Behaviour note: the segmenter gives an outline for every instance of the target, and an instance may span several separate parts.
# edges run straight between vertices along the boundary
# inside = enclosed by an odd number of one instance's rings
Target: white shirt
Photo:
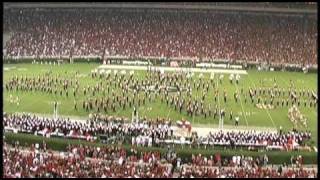
[[[237,156],[237,164],[240,165],[240,161],[241,157],[239,156]]]
[[[123,161],[124,160],[122,156],[119,158],[119,165],[122,165]]]
[[[140,137],[136,137],[136,143],[139,144],[140,144]]]
[[[132,145],[136,144],[135,143],[135,137],[132,137]]]
[[[236,156],[233,156],[232,158],[232,162],[235,163],[236,163]]]
[[[148,146],[152,146],[152,139],[153,138],[149,137],[148,142]]]

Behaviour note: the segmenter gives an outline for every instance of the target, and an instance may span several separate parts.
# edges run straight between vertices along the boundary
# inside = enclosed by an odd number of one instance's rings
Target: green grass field
[[[238,85],[229,83],[228,74],[225,74],[222,84],[219,83],[216,75],[215,82],[220,91],[219,106],[226,109],[227,115],[224,124],[233,126],[234,122],[229,120],[229,113],[231,109],[234,115],[239,115],[240,119],[239,126],[246,126],[254,128],[259,127],[279,128],[280,125],[286,130],[291,130],[293,125],[287,116],[289,108],[285,106],[270,110],[258,109],[249,101],[245,104],[242,95],[239,103],[235,103],[233,99],[233,93],[237,90],[244,89],[247,94],[249,87],[255,87],[262,86],[260,80],[264,81],[263,87],[272,87],[274,77],[279,87],[288,89],[289,85],[290,79],[294,82],[296,89],[301,89],[303,88],[313,90],[317,92],[317,74],[306,74],[294,72],[259,72],[254,70],[250,70],[247,75],[241,75],[240,84]],[[85,77],[79,77],[80,87],[80,96],[77,96],[78,110],[74,110],[74,98],[70,90],[69,97],[63,96],[63,97],[51,95],[40,92],[29,92],[15,91],[7,92],[4,88],[4,101],[3,103],[5,112],[30,112],[44,114],[53,114],[53,107],[52,103],[55,99],[60,102],[59,111],[59,115],[88,117],[88,113],[82,110],[82,102],[85,97],[82,94],[82,87],[89,85],[94,85],[102,80],[99,79],[92,79],[90,75],[91,70],[97,68],[100,64],[75,63],[77,64],[67,64],[60,66],[39,65],[27,64],[4,64],[4,83],[14,75],[27,75],[28,77],[41,75],[52,69],[53,74],[59,74],[67,77],[74,78],[75,71],[80,71],[80,74],[85,74]],[[202,116],[194,116],[194,118],[190,118],[185,111],[181,114],[172,107],[167,106],[165,102],[161,103],[160,99],[156,99],[155,102],[147,102],[145,106],[140,106],[138,110],[140,116],[145,116],[153,118],[160,117],[169,117],[174,120],[180,120],[183,118],[188,120],[194,125],[207,126],[217,126],[219,120]],[[312,134],[312,144],[317,145],[317,108],[300,106],[299,109],[308,119],[308,128]],[[133,110],[128,108],[124,110],[121,108],[114,113],[109,111],[110,115],[126,116],[130,118]],[[208,97],[205,101],[207,106],[210,102],[212,109],[216,105],[214,101],[213,89],[210,87]],[[9,98],[10,93],[14,97],[18,96],[20,99],[20,104],[10,103]],[[141,71],[137,72],[133,75],[138,78],[145,78],[147,72]],[[226,105],[223,101],[223,96],[221,92],[225,89],[228,95],[228,101]],[[193,90],[192,96],[200,99],[201,90],[197,91]],[[210,74],[204,74],[204,79],[209,82]],[[303,126],[299,124],[298,129],[306,130]],[[198,79],[197,73],[193,78]],[[117,88],[114,92],[118,93]],[[101,93],[96,96],[102,96]],[[16,67],[13,69],[6,69]]]

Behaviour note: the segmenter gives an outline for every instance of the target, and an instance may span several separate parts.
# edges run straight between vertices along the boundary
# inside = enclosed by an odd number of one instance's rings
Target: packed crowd
[[[76,156],[78,156],[82,159],[88,158],[92,158],[106,160],[112,160],[125,159],[131,162],[138,162],[140,161],[145,163],[149,163],[161,160],[161,156],[159,152],[155,151],[156,152],[142,152],[138,153],[134,146],[132,146],[130,153],[132,154],[130,155],[129,156],[124,148],[120,148],[116,146],[106,147],[108,146],[100,147],[96,147],[84,145],[69,145],[67,148],[67,152],[72,153]],[[139,155],[141,158],[140,160],[138,157]]]
[[[69,119],[57,119],[47,118],[26,114],[10,114],[4,113],[3,123],[6,130],[10,130],[35,134],[36,133],[45,136],[52,136],[78,138],[89,140],[95,139],[99,136],[102,135],[108,138],[117,138],[125,143],[131,144],[134,146],[156,146],[160,144],[171,143],[189,144],[193,145],[197,143],[201,145],[219,145],[236,147],[234,146],[257,147],[278,147],[288,150],[300,145],[304,145],[306,141],[310,140],[311,136],[311,132],[303,132],[293,131],[285,133],[281,132],[274,133],[270,132],[257,132],[253,131],[241,132],[242,131],[235,132],[221,131],[211,132],[206,136],[202,137],[194,133],[192,136],[182,140],[181,137],[174,136],[173,127],[167,122],[156,120],[158,121],[152,123],[146,120],[138,122],[133,122],[129,123],[117,120],[115,117],[110,118],[90,120],[83,122],[72,121]],[[179,140],[179,142],[173,140]]]
[[[193,166],[191,167],[186,167],[181,170],[178,177],[181,178],[196,178],[194,177],[201,178],[313,178],[317,177],[317,173],[313,168],[312,170],[306,169],[300,168],[302,169],[291,169],[284,171],[280,168],[263,168],[256,167],[248,169],[249,168],[220,168],[222,169],[204,167],[198,166]]]
[[[131,11],[127,12],[116,10],[100,11],[90,10],[86,11],[80,10],[65,10],[43,11],[15,9],[16,10],[5,10],[4,28],[14,33],[5,46],[7,56],[32,56],[36,57],[53,56],[57,57],[62,56],[99,56],[118,55],[132,57],[150,56],[163,57],[196,57],[200,58],[254,61],[267,61],[271,63],[287,63],[305,65],[317,64],[317,22],[315,17],[302,17],[266,15],[209,13],[173,12],[137,12]]]
[[[109,138],[113,137],[122,136],[125,143],[131,143],[131,139],[134,145],[142,146],[146,145],[150,146],[155,143],[159,144],[159,140],[168,139],[173,136],[173,131],[169,122],[165,122],[159,121],[152,123],[145,121],[129,123],[125,123],[120,121],[117,121],[115,117],[111,120],[105,121],[99,121],[89,120],[86,122],[71,121],[69,118],[67,119],[60,118],[56,119],[43,117],[39,117],[35,115],[23,114],[10,114],[4,113],[3,122],[5,129],[8,130],[36,134],[47,136],[67,137],[91,140],[96,139],[99,135],[103,135]]]
[[[31,147],[21,147],[18,141],[11,145],[4,143],[3,150],[3,159],[4,165],[3,167],[4,177],[10,178],[33,177],[49,177],[54,178],[63,177],[67,178],[76,177],[119,177],[132,178],[147,177],[151,178],[156,177],[178,177],[182,178],[189,177],[238,177],[242,178],[253,177],[283,177],[287,178],[302,177],[317,177],[317,169],[304,167],[301,160],[298,168],[284,164],[285,165],[270,166],[268,162],[268,156],[265,155],[257,158],[241,156],[236,155],[230,158],[224,157],[222,158],[218,152],[214,157],[205,157],[200,154],[192,155],[191,160],[183,160],[175,154],[168,151],[166,156],[157,152],[142,152],[139,154],[136,149],[131,148],[130,155],[126,154],[124,149],[116,147],[92,147],[80,145],[69,145],[66,151],[52,151],[44,142],[41,144],[32,144]],[[173,155],[173,158],[168,158],[169,154]]]
[[[311,139],[311,133],[309,132],[293,132],[295,131],[279,134],[281,133],[261,132],[250,131],[244,132],[227,132],[219,131],[217,132],[210,132],[207,138],[203,138],[203,142],[212,142],[215,144],[226,144],[236,146],[234,145],[245,146],[256,146],[260,145],[269,146],[282,146],[280,147],[295,146],[295,142],[298,145],[302,145],[305,142]]]
[[[46,152],[41,148],[34,146],[28,149],[23,149],[19,146],[11,147],[4,144],[4,164],[3,168],[4,176],[13,178],[30,177],[36,178],[43,177],[41,178],[48,177],[54,178],[61,177],[70,177],[68,178],[77,177],[116,177],[137,178],[142,177],[146,178],[161,177],[172,177],[171,171],[171,167],[156,160],[154,162],[142,163],[137,163],[131,162],[125,157],[120,155],[117,159],[117,153],[123,152],[120,150],[108,155],[108,156],[112,157],[111,160],[105,160],[94,158],[83,158],[76,153],[64,152],[57,153],[50,150]],[[138,157],[133,155],[132,159],[143,160],[143,157]],[[104,151],[102,154],[107,155]]]

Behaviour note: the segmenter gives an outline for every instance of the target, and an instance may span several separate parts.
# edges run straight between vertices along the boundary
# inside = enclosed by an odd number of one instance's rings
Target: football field
[[[221,84],[219,78],[220,73],[215,73],[214,83],[219,92],[218,100],[214,102],[214,90],[211,86],[204,101],[206,106],[213,108],[217,106],[220,109],[225,109],[226,113],[224,124],[226,128],[239,128],[234,126],[234,120],[229,120],[229,112],[233,111],[233,117],[239,116],[239,123],[240,127],[252,129],[262,128],[279,129],[280,125],[285,130],[292,130],[293,124],[288,117],[288,109],[292,106],[279,106],[272,109],[260,109],[256,107],[255,103],[252,104],[248,94],[249,88],[268,87],[273,87],[276,82],[278,87],[288,89],[290,86],[291,79],[296,90],[311,90],[317,93],[317,75],[310,73],[306,74],[298,72],[264,72],[253,70],[248,70],[246,74],[241,74],[240,80],[239,84],[229,82],[229,74],[224,74]],[[78,79],[80,83],[80,91],[74,99],[71,89],[68,96],[52,95],[48,93],[37,91],[28,92],[19,90],[7,91],[3,84],[4,96],[3,108],[5,112],[28,112],[51,115],[53,114],[53,102],[57,100],[60,104],[58,110],[59,115],[68,116],[73,116],[85,118],[89,113],[82,109],[82,102],[87,97],[82,94],[82,87],[93,86],[101,82],[107,81],[103,78],[91,78],[91,74],[92,70],[97,69],[101,64],[74,63],[76,64],[65,64],[60,66],[31,64],[4,64],[4,71],[3,78],[4,84],[15,75],[19,76],[35,77],[44,75],[51,70],[53,76],[57,75],[71,79]],[[169,118],[175,121],[183,119],[190,121],[193,126],[206,127],[218,127],[219,120],[209,116],[199,115],[189,116],[185,110],[181,113],[172,106],[166,104],[166,102],[161,102],[159,95],[152,101],[138,107],[139,116],[153,118]],[[307,128],[298,123],[298,129],[303,130],[310,130],[312,134],[312,139],[311,144],[316,146],[317,138],[317,107],[309,107],[309,102],[307,106],[301,105],[298,108],[303,115],[307,118]],[[126,107],[125,109],[118,107],[115,112],[109,110],[107,115],[123,116],[130,119],[132,114],[133,108]],[[134,78],[143,79],[147,78],[147,72],[143,70],[136,70],[134,74]],[[192,99],[200,99],[204,90],[201,87],[200,90],[192,89]],[[236,104],[233,95],[235,91],[240,92],[243,88],[243,93]],[[201,77],[199,77],[199,72],[195,72],[191,82],[198,82]],[[210,77],[210,73],[203,73],[203,80],[211,83]],[[223,91],[227,92],[227,102],[225,103],[223,99]],[[120,95],[120,90],[112,86],[114,93]],[[77,102],[78,109],[74,110],[74,102]],[[94,97],[102,97],[103,93],[98,93]],[[11,100],[18,97],[18,103]],[[169,96],[175,96],[175,93],[169,93]],[[112,96],[110,92],[104,96]],[[247,102],[245,102],[245,94],[247,94]],[[129,76],[129,70],[127,70],[126,76]],[[182,96],[188,96],[185,92]],[[105,87],[108,86],[103,83]]]

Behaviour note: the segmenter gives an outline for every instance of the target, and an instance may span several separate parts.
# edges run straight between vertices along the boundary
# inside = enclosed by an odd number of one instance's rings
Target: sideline
[[[193,68],[174,67],[167,67],[153,66],[150,68],[164,71],[187,72],[193,72],[212,73],[218,73],[235,74],[233,73],[240,74],[248,74],[246,70],[239,70],[221,69],[211,69]],[[113,69],[132,70],[148,70],[148,66],[137,66],[119,65],[101,65],[97,68],[100,69]]]

